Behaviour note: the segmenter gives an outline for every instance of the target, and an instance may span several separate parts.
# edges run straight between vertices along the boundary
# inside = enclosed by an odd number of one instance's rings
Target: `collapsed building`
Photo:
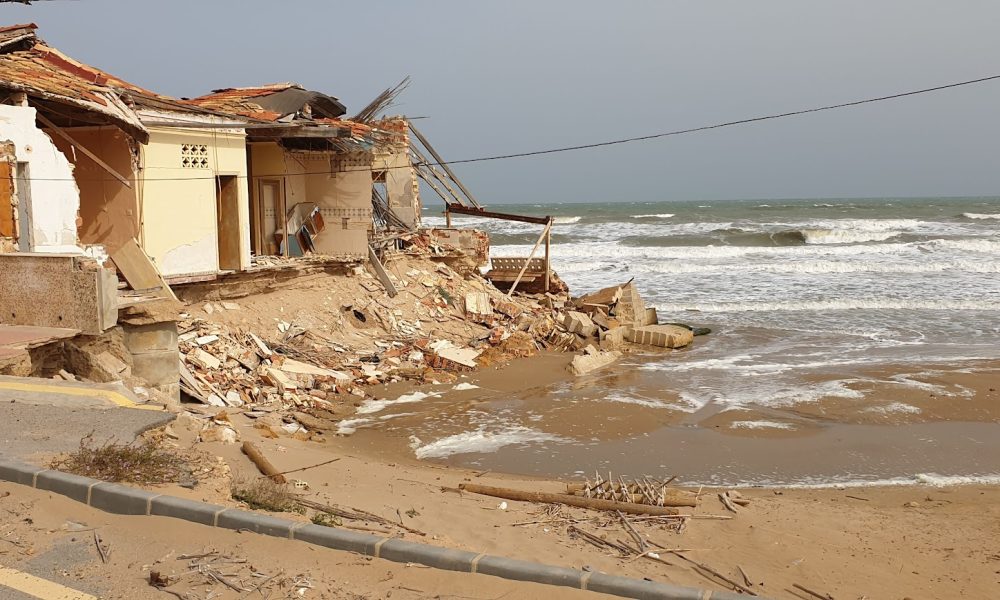
[[[148,389],[166,403],[185,397],[220,407],[248,407],[259,416],[283,414],[291,428],[329,429],[316,414],[343,416],[351,398],[366,398],[364,386],[402,380],[447,381],[454,373],[544,349],[587,350],[576,372],[586,372],[608,363],[625,340],[667,347],[686,345],[691,335],[671,330],[642,332],[656,322],[630,284],[573,303],[549,263],[553,218],[499,213],[483,207],[416,126],[404,117],[378,117],[407,82],[385,91],[350,119],[338,98],[291,83],[223,88],[193,99],[175,98],[148,90],[66,56],[38,39],[33,23],[0,28],[0,192],[0,374],[129,383],[126,390]],[[528,257],[489,257],[489,237],[482,231],[452,227],[452,220],[466,215],[540,225],[541,232]],[[446,228],[422,228],[421,186],[445,202]]]
[[[448,228],[420,230],[420,180],[443,194],[467,192],[447,166],[433,166],[421,151],[440,158],[421,134],[419,145],[412,141],[410,123],[402,117],[376,119],[401,87],[384,92],[352,119],[345,119],[346,108],[334,97],[291,83],[220,89],[195,99],[177,98],[151,91],[69,57],[40,40],[33,23],[0,28],[0,190],[0,372],[46,374],[43,348],[71,339],[100,347],[102,378],[112,379],[129,373],[176,398],[180,374],[173,359],[178,350],[176,325],[186,287],[207,284],[250,288],[281,270],[286,278],[323,269],[330,273],[347,273],[371,262],[381,284],[395,294],[393,279],[380,262],[385,251],[413,248],[477,268],[488,262],[488,238],[481,232]],[[464,197],[456,200],[455,207],[469,206]],[[308,256],[307,267],[293,261]]]

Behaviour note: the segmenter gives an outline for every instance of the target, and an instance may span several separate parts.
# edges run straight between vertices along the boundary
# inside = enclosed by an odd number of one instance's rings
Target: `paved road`
[[[99,384],[84,384],[25,378],[0,377],[0,454],[31,461],[35,457],[73,450],[78,447],[81,439],[91,433],[98,442],[114,439],[127,443],[144,431],[170,422],[173,418],[172,413],[137,406],[125,388]]]

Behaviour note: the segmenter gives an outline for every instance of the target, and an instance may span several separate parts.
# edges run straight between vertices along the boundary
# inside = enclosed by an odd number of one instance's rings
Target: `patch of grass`
[[[176,483],[184,479],[190,479],[191,469],[183,457],[148,440],[125,443],[110,441],[100,444],[93,439],[91,434],[81,440],[78,450],[50,462],[50,468],[106,481],[142,484],[153,484]]]
[[[303,509],[298,502],[295,494],[288,485],[277,483],[266,477],[257,477],[238,474],[233,477],[230,490],[232,498],[246,503],[250,508],[275,512],[293,512],[302,513]]]

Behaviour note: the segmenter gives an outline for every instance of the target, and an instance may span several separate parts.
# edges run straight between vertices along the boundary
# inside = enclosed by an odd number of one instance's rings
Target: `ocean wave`
[[[642,218],[652,218],[665,219],[674,217],[676,215],[673,213],[660,213],[658,214],[647,214],[633,215],[632,217],[637,219]]]
[[[997,306],[996,301],[982,300],[966,300],[948,299],[942,300],[926,299],[874,298],[849,298],[822,300],[810,300],[779,302],[720,302],[685,305],[679,304],[657,304],[657,310],[664,313],[689,311],[712,312],[782,312],[868,310],[965,310],[971,311],[986,310],[996,310]]]
[[[1000,213],[962,213],[962,217],[970,219],[979,220],[1000,220]]]
[[[935,473],[921,473],[916,475],[885,478],[865,478],[858,476],[803,477],[791,482],[779,480],[761,479],[750,481],[711,481],[707,482],[697,481],[682,481],[680,485],[692,487],[705,484],[723,487],[750,488],[768,487],[791,489],[835,489],[913,486],[948,487],[979,485],[1000,485],[1000,473],[957,475],[943,475]]]
[[[572,224],[580,222],[582,218],[581,216],[562,216],[560,217],[554,217],[553,221],[555,225],[556,224]]]
[[[630,272],[637,273],[687,274],[696,273],[756,273],[801,274],[874,273],[914,274],[923,273],[959,272],[972,273],[1000,273],[1000,262],[964,260],[933,262],[895,263],[877,260],[866,261],[807,260],[795,262],[710,264],[698,264],[671,262],[664,262],[630,265]],[[593,270],[593,265],[578,264],[579,269],[570,269],[566,272]]]
[[[800,232],[804,239],[806,244],[852,244],[883,241],[901,235],[902,231],[857,231],[841,229],[805,229]]]
[[[476,453],[489,453],[494,452],[506,446],[542,442],[561,442],[566,440],[558,436],[521,426],[508,426],[495,431],[487,431],[482,427],[473,431],[469,431],[445,437],[430,443],[419,445],[413,449],[417,459],[442,458],[457,454]]]

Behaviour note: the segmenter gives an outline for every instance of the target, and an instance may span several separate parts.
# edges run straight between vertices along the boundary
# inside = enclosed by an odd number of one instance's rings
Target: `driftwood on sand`
[[[671,507],[640,504],[595,498],[590,498],[566,494],[536,492],[466,483],[458,486],[463,491],[516,501],[563,504],[583,508],[611,511],[617,510],[627,514],[650,515],[675,515],[679,513],[678,509]]]

